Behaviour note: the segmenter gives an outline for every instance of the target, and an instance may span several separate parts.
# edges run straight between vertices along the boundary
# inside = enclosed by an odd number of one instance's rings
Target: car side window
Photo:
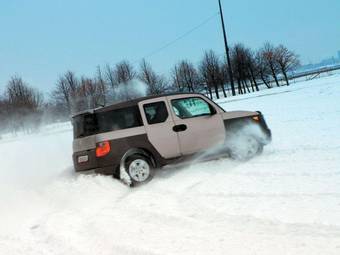
[[[196,97],[191,97],[193,98],[188,98],[176,99],[172,100],[171,103],[173,109],[176,116],[182,119],[210,115],[213,113],[212,108],[206,101],[200,98]]]
[[[157,102],[148,104],[144,104],[144,109],[146,117],[148,124],[153,124],[162,123],[166,121],[169,115],[166,107],[165,102],[161,101],[159,102]]]
[[[139,109],[136,105],[132,107],[123,108],[105,112],[100,112],[95,115],[98,127],[98,133],[109,132],[118,130],[131,128],[138,127],[143,125]]]

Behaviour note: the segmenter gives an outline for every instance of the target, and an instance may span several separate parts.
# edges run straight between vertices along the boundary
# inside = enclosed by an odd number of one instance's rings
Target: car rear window
[[[82,114],[84,115],[79,115],[73,118],[72,125],[73,123],[74,138],[80,138],[92,135],[93,134],[97,133],[98,127],[98,125],[94,114]]]
[[[139,110],[137,106],[132,107],[124,108],[111,111],[88,114],[79,115],[73,118],[74,138],[80,138],[90,136],[95,134],[102,133],[119,130],[141,126],[143,125]]]

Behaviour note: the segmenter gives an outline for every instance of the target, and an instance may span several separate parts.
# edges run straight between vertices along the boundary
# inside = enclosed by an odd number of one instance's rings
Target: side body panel
[[[149,142],[156,148],[159,153],[163,158],[168,159],[179,157],[181,155],[179,145],[178,134],[172,130],[174,123],[166,97],[161,97],[143,101],[138,104],[146,131]],[[157,102],[164,102],[166,106],[168,112],[168,116],[165,122],[154,124],[148,124],[143,106],[147,104],[154,103]]]
[[[86,150],[95,149],[96,147],[96,143],[104,141],[117,139],[121,138],[134,136],[141,135],[146,133],[145,129],[142,125],[141,127],[137,127],[133,128],[114,131],[111,132],[101,133],[94,135],[82,138],[74,139],[73,142],[73,152],[85,151]]]
[[[182,155],[189,155],[194,153],[203,151],[216,146],[223,144],[225,139],[225,130],[223,121],[220,112],[221,110],[214,105],[209,102],[204,96],[197,94],[198,95],[188,94],[182,94],[184,95],[169,96],[167,97],[175,125],[187,125],[187,130],[180,132],[178,132],[180,148]],[[217,113],[211,116],[203,116],[184,119],[177,117],[171,105],[171,100],[176,99],[185,98],[189,98],[192,97],[198,97],[202,99],[211,105],[215,109]]]
[[[73,157],[74,167],[77,172],[81,171],[94,170],[98,173],[105,174],[114,174],[117,169],[124,154],[131,148],[140,148],[151,154],[154,158],[157,166],[160,166],[166,164],[165,160],[158,152],[155,148],[149,141],[143,126],[136,128],[129,129],[104,133],[85,138],[94,142],[94,147],[90,148],[89,144],[85,147],[80,147],[80,139],[75,140],[73,145],[74,149]],[[110,150],[109,154],[103,157],[97,158],[95,151],[96,143],[100,142],[102,141],[109,141],[111,150]],[[83,163],[78,163],[78,157],[87,155],[89,160]]]

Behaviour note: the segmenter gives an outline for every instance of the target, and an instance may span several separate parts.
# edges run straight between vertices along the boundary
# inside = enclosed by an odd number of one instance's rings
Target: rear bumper
[[[114,175],[119,166],[119,162],[116,160],[112,160],[112,157],[109,157],[97,158],[95,154],[95,150],[90,150],[86,151],[78,152],[73,153],[73,161],[75,172],[80,173],[95,173],[107,175]],[[78,163],[78,158],[82,156],[88,156],[88,161],[82,163]]]

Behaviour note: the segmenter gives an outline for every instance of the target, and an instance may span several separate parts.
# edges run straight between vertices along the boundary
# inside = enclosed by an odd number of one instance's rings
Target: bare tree
[[[67,83],[63,76],[62,78],[60,75],[56,84],[56,88],[52,91],[51,96],[53,102],[54,100],[54,104],[60,106],[59,110],[61,111],[59,112],[66,112],[70,113],[71,111],[71,100],[70,89],[67,85]]]
[[[116,89],[118,85],[123,84],[128,84],[129,82],[137,77],[137,73],[135,72],[133,66],[127,61],[125,60],[118,63],[113,67],[107,64],[105,67],[104,71],[103,80],[110,86],[112,90]]]
[[[131,81],[137,78],[137,74],[134,69],[134,68],[129,62],[124,60],[118,63],[113,67],[107,64],[105,67],[104,72],[102,78],[109,89],[106,94],[109,100],[107,101],[112,102],[131,99],[131,97],[134,97],[130,90],[131,90],[127,85],[132,84]]]
[[[104,78],[106,82],[111,88],[112,89],[114,89],[117,84],[116,83],[115,76],[115,72],[113,68],[108,64],[106,64],[104,74]]]
[[[13,76],[9,81],[6,89],[5,96],[6,98],[3,102],[8,105],[4,105],[7,115],[8,113],[8,121],[10,122],[11,128],[15,132],[19,130],[19,129],[23,129],[30,132],[37,129],[41,121],[42,114],[43,96],[41,92],[29,86],[21,77],[17,76]]]
[[[13,76],[8,83],[7,87],[6,92],[8,99],[9,104],[16,109],[24,108],[28,110],[32,110],[33,111],[38,109],[40,108],[43,102],[43,96],[38,90],[34,89],[24,82],[21,77],[17,76]]]
[[[147,94],[152,95],[158,95],[162,94],[168,90],[168,84],[166,80],[163,76],[157,74],[152,68],[150,64],[145,61],[145,59],[143,59],[140,65],[140,69],[138,77],[143,82],[148,86],[148,89]]]
[[[103,77],[102,72],[100,66],[97,66],[96,77],[95,76],[95,81],[97,84],[99,92],[100,90],[101,98],[101,103],[102,105],[106,105],[107,101],[108,93],[108,88],[106,83]]]
[[[1,117],[5,116],[7,109],[6,109],[8,104],[7,103],[5,99],[1,94],[0,96],[0,115]],[[2,120],[1,124],[5,123]],[[3,119],[2,117],[1,119]]]
[[[96,108],[102,106],[103,106],[103,102],[105,102],[105,91],[99,82],[98,83],[95,79],[83,77],[80,80],[80,84],[77,90],[78,106],[79,110],[83,110],[87,109]]]
[[[230,80],[228,68],[229,68],[227,59],[225,57],[224,60],[220,62],[221,68],[221,78],[222,82],[227,89],[228,90],[230,91],[231,89],[230,84]],[[232,66],[229,67],[232,68]]]
[[[271,73],[271,75],[274,79],[277,86],[280,86],[277,76],[278,68],[279,68],[276,60],[277,59],[275,47],[271,44],[268,41],[260,51],[264,62],[269,68]]]
[[[1,134],[1,132],[5,132],[8,131],[9,125],[9,113],[8,115],[9,108],[8,110],[9,106],[7,99],[4,96],[0,95],[0,116],[1,122],[0,120],[0,134]],[[1,135],[0,136],[0,140],[1,139]]]
[[[70,71],[68,71],[64,74],[59,76],[58,80],[57,81],[55,89],[52,92],[51,97],[55,104],[60,106],[61,108],[60,110],[68,113],[69,115],[72,111],[76,111],[77,97],[77,91],[79,84],[79,82],[74,73]]]
[[[288,49],[284,46],[283,45],[279,45],[275,50],[276,61],[285,79],[287,86],[289,86],[289,81],[288,77],[287,72],[291,71],[298,67],[300,63],[298,56],[293,52]]]
[[[234,69],[234,75],[238,85],[238,92],[239,94],[243,94],[247,92],[247,91],[250,92],[247,81],[250,79],[249,70],[249,58],[247,50],[244,46],[243,44],[236,44],[232,49],[232,54],[231,52],[232,60],[231,60],[233,71]]]
[[[176,90],[180,92],[184,91],[184,87],[183,84],[181,84],[178,67],[179,66],[175,65],[171,72],[172,88],[173,86],[174,90]]]
[[[258,83],[257,81],[258,75],[258,71],[255,57],[255,53],[249,48],[245,48],[245,51],[246,65],[248,73],[248,77],[250,81],[253,93],[256,89],[256,91],[259,91]]]
[[[262,81],[269,89],[272,88],[270,84],[269,77],[271,72],[264,59],[261,51],[257,51],[255,57],[255,62],[256,70],[258,74],[259,77]]]
[[[126,84],[130,83],[128,82],[134,79],[137,78],[137,74],[134,70],[133,66],[127,61],[121,61],[115,65],[114,74],[114,84],[117,85],[122,84]]]
[[[78,80],[74,72],[70,71],[67,71],[64,75],[64,77],[69,87],[71,92],[72,92],[76,91],[78,84]]]
[[[174,77],[178,87],[182,87],[182,91],[183,91],[185,87],[187,91],[191,92],[195,92],[195,91],[200,84],[200,81],[198,73],[196,69],[192,63],[187,60],[182,60],[176,65],[175,66],[173,70]]]
[[[212,97],[212,88],[214,89],[215,93],[217,99],[219,99],[219,92],[218,87],[221,86],[223,93],[226,98],[226,94],[222,78],[220,61],[219,60],[217,56],[214,52],[215,51],[210,50],[210,51],[205,52],[204,56],[200,63],[199,67],[199,71],[202,79],[207,86],[211,99]]]

